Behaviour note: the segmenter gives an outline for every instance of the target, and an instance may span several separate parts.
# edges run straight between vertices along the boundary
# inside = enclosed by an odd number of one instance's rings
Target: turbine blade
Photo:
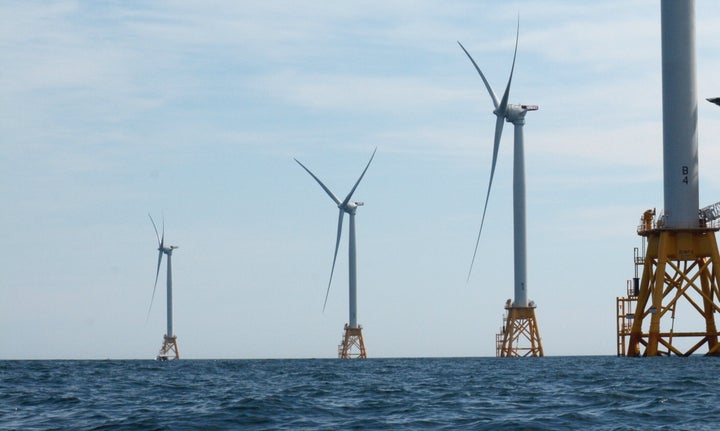
[[[516,57],[519,37],[519,16],[516,34],[516,40],[514,53],[512,65],[510,74],[508,82],[502,99],[499,105],[496,110],[499,115],[504,115],[507,107],[512,78],[513,76]]]
[[[293,159],[310,174],[330,197],[337,205],[340,205],[340,200],[322,183],[320,179],[315,176],[312,172],[299,161],[297,159]]]
[[[499,146],[503,128],[504,116],[498,115],[497,114],[492,160],[491,169],[487,193],[482,216],[481,220],[481,224],[477,238],[472,260],[467,279],[467,282],[469,282],[475,259],[483,227],[489,200],[490,193],[494,176],[498,154]]]
[[[159,249],[158,262],[156,274],[156,277],[154,285],[153,292],[151,297],[151,301],[146,318],[146,324],[149,319],[149,317],[152,307],[156,290],[159,274],[162,258],[163,253],[162,248]]]
[[[162,232],[160,244],[160,249],[163,249],[164,247],[164,213],[162,216]]]
[[[369,167],[372,161],[377,150],[377,146],[373,152],[370,159],[362,173],[349,193],[346,197],[342,204],[343,207],[348,204],[352,196]]]
[[[486,78],[477,64],[469,53],[459,41],[457,42],[470,60],[479,74],[483,81],[493,102],[495,108],[497,109],[499,105],[498,99],[497,98]]]
[[[344,210],[340,207],[339,213],[337,233],[336,244],[334,254],[333,263],[331,268],[331,272],[323,307],[323,313],[325,310],[331,284],[338,251],[339,247],[340,238],[341,238],[342,227],[344,216]]]
[[[148,215],[150,219],[156,234],[157,239],[159,244],[161,243],[159,234],[153,219],[152,218],[150,214],[148,214]]]

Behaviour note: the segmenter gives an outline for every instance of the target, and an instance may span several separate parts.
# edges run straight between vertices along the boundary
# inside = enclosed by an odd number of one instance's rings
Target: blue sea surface
[[[705,430],[720,428],[720,359],[701,357],[620,358],[599,357],[493,358],[458,358],[342,360],[332,359],[284,360],[183,360],[172,362],[138,361],[0,361],[0,429],[5,430],[494,430]]]

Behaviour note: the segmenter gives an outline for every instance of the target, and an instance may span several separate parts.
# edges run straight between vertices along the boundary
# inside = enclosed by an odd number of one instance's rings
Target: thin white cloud
[[[445,109],[461,100],[469,101],[469,95],[456,88],[444,88],[424,79],[412,77],[386,77],[359,75],[283,73],[279,75],[264,76],[253,83],[252,87],[265,89],[268,96],[305,108],[383,115],[392,114],[399,117],[440,109]]]

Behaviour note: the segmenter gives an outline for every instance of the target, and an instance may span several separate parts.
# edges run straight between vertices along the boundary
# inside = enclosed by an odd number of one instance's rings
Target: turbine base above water
[[[534,303],[531,301],[529,306],[516,306],[510,305],[506,306],[506,314],[503,319],[503,325],[500,332],[496,337],[496,357],[540,357],[544,356],[543,348],[536,317]]]
[[[176,336],[169,337],[165,334],[163,344],[156,358],[156,359],[161,361],[174,360],[180,359]]]
[[[349,359],[358,358],[362,359],[367,358],[362,331],[362,326],[358,325],[355,327],[351,327],[346,323],[344,330],[342,341],[338,347],[338,358],[343,359]]]

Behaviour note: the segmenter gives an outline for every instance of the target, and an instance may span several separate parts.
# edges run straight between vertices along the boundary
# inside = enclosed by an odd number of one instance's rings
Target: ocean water
[[[626,358],[608,357],[558,357],[511,359],[487,358],[376,359],[343,361],[335,359],[283,360],[182,360],[174,362],[139,361],[0,361],[0,430],[488,430],[714,430],[720,427],[720,358]]]

